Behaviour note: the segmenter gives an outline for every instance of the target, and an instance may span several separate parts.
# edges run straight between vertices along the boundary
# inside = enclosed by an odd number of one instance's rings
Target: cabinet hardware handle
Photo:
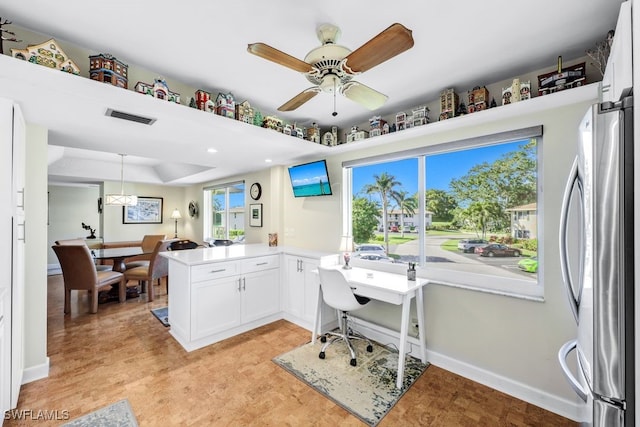
[[[24,209],[25,193],[24,187],[22,190],[17,190],[17,193],[22,195],[21,204],[17,204],[16,207]]]
[[[17,240],[20,241],[24,241],[22,242],[26,243],[26,221],[22,221],[24,222],[20,224],[17,224],[17,227],[23,227],[23,229],[22,238],[18,237]]]
[[[236,279],[238,280],[238,292],[242,291],[241,290],[241,278]]]
[[[242,289],[242,290],[246,290],[246,278],[242,278],[242,284],[243,282]]]
[[[256,266],[266,265],[269,263],[267,262],[260,262],[262,263],[257,263]]]
[[[217,273],[226,271],[226,269],[220,269],[216,270],[211,270],[210,273]]]

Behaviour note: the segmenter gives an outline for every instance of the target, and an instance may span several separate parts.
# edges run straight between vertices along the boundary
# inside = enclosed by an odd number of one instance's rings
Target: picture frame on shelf
[[[161,224],[163,219],[163,197],[138,197],[136,206],[123,206],[123,224]]]
[[[250,204],[250,226],[253,227],[262,227],[262,205],[263,204],[260,203],[256,204]]]

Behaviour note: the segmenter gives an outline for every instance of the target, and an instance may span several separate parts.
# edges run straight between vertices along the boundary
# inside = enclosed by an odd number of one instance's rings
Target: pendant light
[[[120,206],[135,206],[137,203],[137,196],[133,195],[124,195],[124,156],[127,154],[119,154],[121,157],[121,190],[120,194],[107,194],[105,197],[105,205]]]

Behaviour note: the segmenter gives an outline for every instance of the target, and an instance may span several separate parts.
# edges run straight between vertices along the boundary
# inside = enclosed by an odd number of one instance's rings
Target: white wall
[[[47,212],[46,208],[47,192],[47,130],[41,127],[27,124],[25,203],[25,221],[26,227],[25,256],[26,262],[25,283],[25,323],[24,351],[25,381],[46,376],[48,372],[47,341],[47,258],[45,249],[47,244]]]

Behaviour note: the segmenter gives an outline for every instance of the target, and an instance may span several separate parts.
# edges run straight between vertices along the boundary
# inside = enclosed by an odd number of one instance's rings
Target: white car
[[[473,253],[476,247],[481,246],[487,245],[489,242],[483,239],[463,239],[459,241],[457,247],[465,253]]]
[[[387,255],[385,250],[383,246],[379,244],[361,244],[356,247],[354,254],[354,256],[359,257],[366,254],[374,254],[378,255],[382,257],[386,257]]]

